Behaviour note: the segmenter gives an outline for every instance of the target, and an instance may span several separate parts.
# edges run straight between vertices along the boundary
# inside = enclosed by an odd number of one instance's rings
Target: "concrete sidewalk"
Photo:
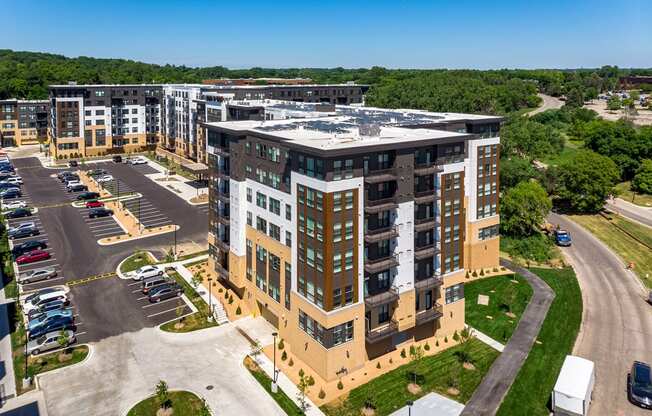
[[[157,171],[157,173],[147,174],[143,175],[158,185],[171,192],[191,205],[203,205],[208,202],[191,202],[191,199],[196,197],[199,195],[208,193],[208,187],[197,188],[187,184],[190,180],[177,174],[173,175],[167,175],[168,169],[148,158],[148,166]],[[163,178],[172,179],[170,180],[162,181]]]
[[[12,349],[10,335],[10,311],[11,300],[8,301],[5,296],[5,288],[0,291],[0,402],[3,403],[8,399],[16,396],[16,387],[12,355]]]
[[[502,401],[510,388],[527,357],[534,343],[547,314],[549,308],[555,296],[551,288],[540,278],[528,270],[517,266],[507,260],[501,259],[501,265],[521,274],[533,288],[533,295],[524,312],[515,331],[500,356],[496,359],[467,404],[462,414],[467,416],[486,415],[494,415],[498,410]]]
[[[421,416],[431,415],[436,416],[458,416],[464,410],[464,405],[437,393],[432,392],[414,401],[412,409],[410,409],[406,406],[390,414],[390,416],[406,416],[410,415]]]
[[[476,337],[479,340],[500,352],[504,352],[505,345],[499,342],[485,334],[474,328],[467,325],[472,335]]]

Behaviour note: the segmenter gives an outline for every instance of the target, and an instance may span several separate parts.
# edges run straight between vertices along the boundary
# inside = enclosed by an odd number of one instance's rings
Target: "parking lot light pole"
[[[174,258],[176,261],[177,257],[177,229],[175,225],[174,234]]]
[[[414,403],[413,401],[407,401],[406,404],[408,408],[408,416],[411,416],[411,408]]]
[[[276,338],[279,334],[277,332],[273,332],[272,335],[274,339],[273,354],[273,378],[271,388],[272,392],[275,393],[277,392],[277,380],[276,359]]]

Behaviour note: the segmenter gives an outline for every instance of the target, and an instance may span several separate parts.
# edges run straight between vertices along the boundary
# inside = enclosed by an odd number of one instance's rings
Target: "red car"
[[[16,264],[26,264],[49,259],[51,257],[49,253],[45,251],[41,250],[35,250],[30,252],[29,252],[20,256],[16,259]]]
[[[86,202],[86,208],[96,208],[103,207],[104,205],[104,203],[100,201],[90,201]]]

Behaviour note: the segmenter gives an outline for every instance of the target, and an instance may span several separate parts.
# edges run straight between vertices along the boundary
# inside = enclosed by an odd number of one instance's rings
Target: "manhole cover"
[[[211,390],[213,389],[213,385],[208,385],[207,387],[206,385],[206,390]]]

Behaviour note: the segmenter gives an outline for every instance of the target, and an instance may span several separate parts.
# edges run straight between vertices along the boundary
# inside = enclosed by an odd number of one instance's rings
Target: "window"
[[[308,217],[307,219],[306,234],[311,237],[314,238],[315,236],[315,222],[312,218]]]
[[[291,221],[292,217],[291,212],[291,207],[289,204],[285,204],[285,214],[286,220]]]
[[[280,201],[270,197],[269,200],[269,211],[277,215],[280,215]]]
[[[451,209],[452,205],[451,201],[445,201],[444,206],[444,216],[447,217],[451,215]]]
[[[387,270],[377,274],[377,282],[378,288],[383,289],[388,288],[389,286],[390,278],[389,274],[389,270]]]
[[[292,247],[292,237],[291,232],[287,231],[285,233],[285,245],[289,247]]]
[[[309,266],[314,267],[315,265],[315,252],[313,248],[308,247],[306,251],[306,262]]]
[[[453,176],[453,189],[458,190],[460,189],[461,185],[461,174],[459,173],[454,173]]]
[[[478,237],[479,240],[484,240],[496,237],[499,235],[499,225],[494,225],[488,227],[482,228],[479,230]]]
[[[346,209],[352,209],[353,207],[353,191],[348,191],[345,193],[345,197]]]
[[[248,202],[252,202],[252,192],[251,188],[247,187],[246,192],[246,198]]]
[[[257,217],[257,230],[267,234],[267,221],[264,219],[258,216]]]
[[[464,298],[464,288],[463,284],[458,284],[445,288],[445,300],[446,304],[455,302]]]
[[[256,195],[256,205],[264,209],[268,208],[267,207],[267,197],[263,194],[259,192],[257,192]]]
[[[341,288],[335,288],[333,291],[333,308],[341,307],[342,303],[342,293]]]
[[[353,301],[353,287],[352,285],[348,285],[345,289],[345,305],[351,304]]]
[[[274,224],[270,223],[269,226],[269,236],[278,241],[280,241],[280,227]]]
[[[342,198],[342,194],[339,192],[337,192],[333,194],[333,205],[334,203],[333,210],[336,212],[341,211]]]
[[[253,226],[252,223],[252,213],[249,211],[247,211],[247,225],[252,226]]]
[[[333,242],[340,242],[342,238],[342,224],[340,223],[335,223],[333,227]]]
[[[271,268],[275,271],[279,271],[280,273],[280,258],[277,256],[271,253],[269,254],[270,264]]]
[[[354,251],[350,250],[346,252],[345,257],[345,270],[351,270],[353,267],[353,252]]]
[[[332,331],[333,337],[333,346],[336,346],[353,339],[353,321],[347,321],[349,322],[335,326]]]
[[[348,220],[347,222],[346,220],[345,232],[346,236],[345,237],[346,240],[349,240],[353,238],[353,222],[352,220]]]
[[[378,323],[381,324],[389,321],[389,305],[387,304],[383,304],[385,305],[380,306],[378,312]]]
[[[305,218],[303,214],[299,214],[299,216],[298,229],[300,233],[305,233]]]
[[[342,255],[340,254],[335,254],[333,257],[333,273],[338,273],[342,271]]]

